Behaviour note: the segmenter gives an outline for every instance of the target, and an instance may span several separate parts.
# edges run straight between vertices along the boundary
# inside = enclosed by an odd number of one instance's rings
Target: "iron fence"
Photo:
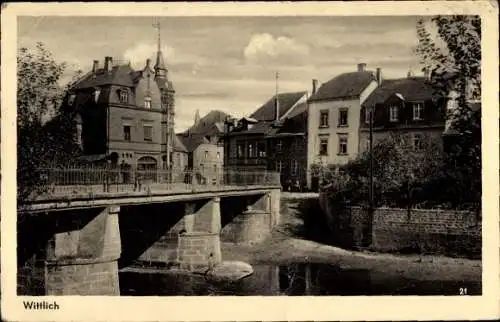
[[[158,191],[204,189],[208,190],[219,189],[226,189],[232,187],[257,186],[280,186],[280,173],[267,171],[230,170],[226,169],[219,170],[187,169],[156,170],[152,169],[126,169],[106,167],[93,167],[62,167],[41,168],[37,170],[40,180],[40,185],[46,187],[49,193],[86,193],[140,191]]]

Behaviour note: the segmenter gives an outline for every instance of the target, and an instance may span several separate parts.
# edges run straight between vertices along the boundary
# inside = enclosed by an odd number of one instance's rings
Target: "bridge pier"
[[[238,243],[253,244],[261,242],[270,234],[272,229],[279,221],[279,194],[280,190],[276,189],[277,195],[273,190],[267,193],[259,196],[246,197],[244,201],[247,205],[242,209],[240,208],[241,213],[236,214],[231,222],[226,225],[221,232],[223,240],[229,242]],[[231,204],[229,207],[234,208]]]
[[[96,215],[90,215],[90,220],[74,224],[79,218],[70,219],[61,217],[56,218],[56,231],[49,240],[46,250],[46,256],[44,274],[46,295],[119,295],[119,286],[117,261],[120,256],[121,250],[120,234],[118,222],[118,215],[120,207],[107,207]]]
[[[186,203],[184,222],[185,231],[179,234],[178,245],[178,261],[181,269],[192,271],[205,271],[220,263],[222,259],[220,244],[221,216],[220,211],[220,198],[216,197],[207,201]]]

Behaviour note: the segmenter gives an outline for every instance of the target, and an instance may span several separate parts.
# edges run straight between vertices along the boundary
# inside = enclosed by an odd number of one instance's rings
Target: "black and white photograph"
[[[5,216],[15,217],[15,233],[9,234],[16,260],[15,289],[25,311],[58,311],[61,296],[120,298],[224,297],[345,297],[409,296],[480,297],[484,294],[484,217],[498,223],[498,207],[488,214],[484,207],[484,110],[498,108],[498,99],[483,109],[484,18],[473,11],[395,15],[386,14],[312,15],[308,14],[178,15],[158,10],[158,14],[80,14],[76,9],[72,15],[20,15],[16,16],[15,81],[11,80],[17,106],[2,106],[2,116],[10,108],[12,125],[2,122],[2,145],[14,135],[17,139],[13,149],[2,146],[2,177],[15,178],[17,210],[8,215],[2,206],[2,236]],[[15,168],[6,169],[3,161],[16,153]],[[497,178],[492,191],[498,191],[498,164],[489,175]]]

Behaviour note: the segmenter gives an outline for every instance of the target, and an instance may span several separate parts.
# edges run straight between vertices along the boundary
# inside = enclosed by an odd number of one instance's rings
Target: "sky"
[[[201,117],[214,108],[238,117],[250,114],[274,95],[276,88],[275,72],[280,74],[278,85],[280,92],[301,91],[311,91],[312,79],[318,79],[321,84],[341,73],[355,71],[358,63],[367,63],[367,70],[374,70],[380,66],[384,78],[394,78],[405,77],[410,68],[416,76],[420,74],[419,57],[413,52],[417,44],[416,27],[417,16],[408,16],[286,17],[54,17],[19,17],[18,22],[18,46],[33,48],[36,42],[42,41],[57,61],[68,63],[68,67],[60,82],[68,82],[76,70],[90,71],[93,60],[99,60],[102,66],[105,56],[112,56],[114,60],[129,60],[134,68],[142,69],[147,58],[155,58],[157,43],[157,32],[152,23],[158,19],[161,26],[161,44],[170,79],[176,91],[176,131],[183,131],[192,125],[195,113],[199,109]]]

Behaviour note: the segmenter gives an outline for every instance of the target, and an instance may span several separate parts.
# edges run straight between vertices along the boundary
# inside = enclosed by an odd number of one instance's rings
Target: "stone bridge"
[[[172,189],[172,185],[162,185],[157,182],[147,185],[140,190],[128,191],[124,189],[103,189],[101,185],[59,186],[48,194],[41,195],[20,206],[18,210],[18,294],[23,295],[119,295],[118,269],[133,265],[163,267],[193,272],[205,272],[222,262],[220,242],[254,243],[263,240],[274,226],[279,222],[280,196],[280,186],[270,180],[240,184],[186,186],[182,189]]]

